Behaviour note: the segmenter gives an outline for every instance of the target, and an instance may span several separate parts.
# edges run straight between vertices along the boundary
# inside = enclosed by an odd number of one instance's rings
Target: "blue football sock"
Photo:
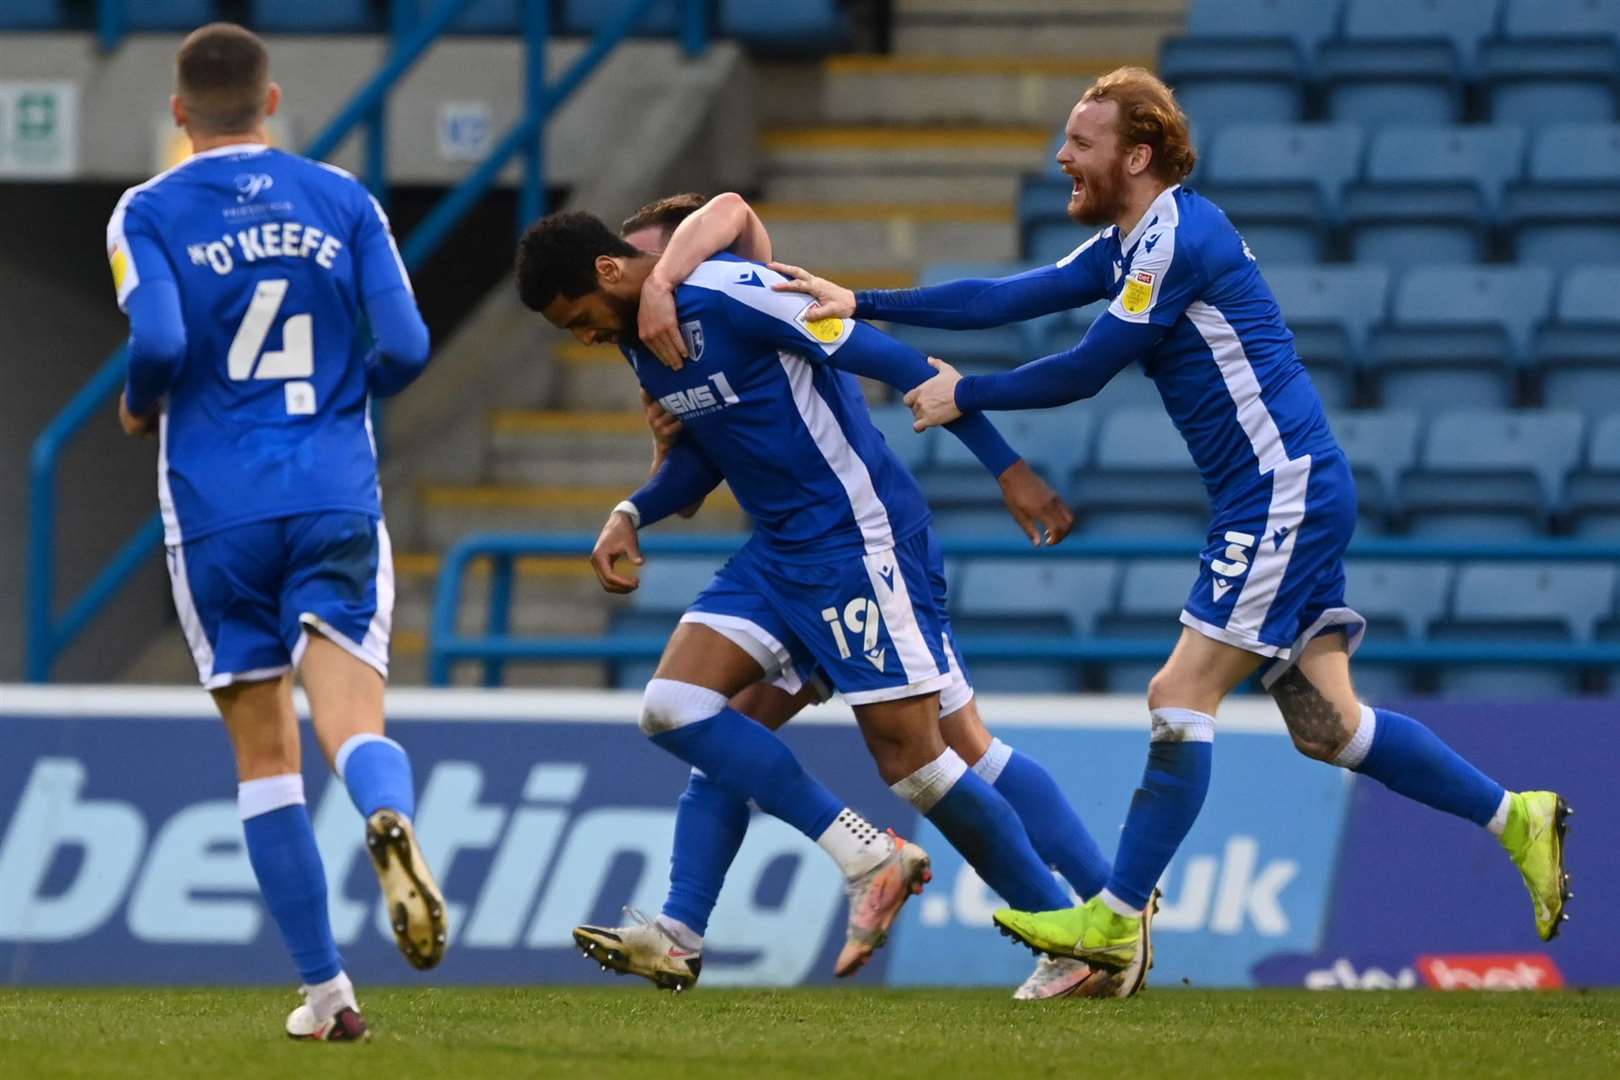
[[[414,817],[415,799],[411,764],[403,747],[392,739],[373,734],[359,734],[345,740],[335,757],[334,768],[347,787],[353,802],[362,816],[368,818],[379,809],[397,810],[408,818]]]
[[[294,773],[239,783],[238,801],[249,859],[268,910],[278,928],[303,982],[311,986],[336,977],[344,969],[330,926],[324,870],[304,800],[302,778]]]
[[[786,822],[813,840],[820,838],[837,817],[845,805],[805,771],[789,747],[772,732],[726,704],[725,696],[698,686],[656,678],[649,683],[644,706],[643,726],[656,744],[704,773],[711,781],[755,802],[762,810]]]
[[[969,768],[956,752],[948,749],[939,758],[890,787],[922,812],[974,869],[983,881],[1013,907],[1025,911],[1049,911],[1071,907],[1071,900],[1034,848],[1017,813],[1004,797]]]
[[[699,936],[703,935],[727,873],[740,848],[749,824],[750,812],[745,800],[697,771],[693,772],[677,806],[669,892],[661,914],[685,924]]]
[[[1137,910],[1145,908],[1162,875],[1196,819],[1208,792],[1212,763],[1213,717],[1191,710],[1166,708],[1153,710],[1154,735],[1141,785],[1133,795],[1104,897]]]
[[[992,785],[1015,810],[1039,857],[1049,865],[1055,866],[1082,899],[1094,897],[1106,886],[1111,865],[1049,772],[1037,761],[994,738],[989,750],[972,768]]]
[[[1482,826],[1489,825],[1505,797],[1504,787],[1479,771],[1419,721],[1399,713],[1363,706],[1361,723],[1351,742],[1334,762],[1377,780],[1396,793],[1425,805],[1464,818]]]

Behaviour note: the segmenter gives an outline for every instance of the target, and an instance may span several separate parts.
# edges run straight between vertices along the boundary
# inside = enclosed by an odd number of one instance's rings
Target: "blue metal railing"
[[[127,355],[122,348],[113,354],[35,441],[30,460],[28,587],[25,677],[32,682],[48,681],[60,654],[117,593],[162,540],[162,525],[154,514],[99,572],[59,620],[55,614],[55,572],[56,476],[65,445],[122,390]],[[643,19],[655,0],[630,0],[554,84],[545,83],[545,56],[548,39],[548,0],[523,0],[522,27],[526,50],[524,114],[481,165],[446,194],[402,244],[402,257],[413,271],[434,253],[461,219],[495,183],[504,167],[521,151],[524,166],[516,216],[519,230],[545,210],[543,130],[548,119]],[[303,151],[308,158],[325,159],[362,124],[371,132],[365,156],[368,188],[386,198],[386,165],[382,135],[386,102],[395,85],[474,0],[442,0],[416,22],[401,15],[409,0],[396,0],[392,25],[398,32],[388,60]],[[690,56],[705,49],[709,31],[706,0],[682,0],[681,43]],[[114,47],[122,34],[122,0],[100,0],[98,29],[103,46]]]
[[[445,555],[437,585],[430,632],[427,678],[432,685],[449,686],[457,663],[480,662],[484,686],[501,686],[506,661],[651,660],[661,655],[668,639],[648,636],[570,637],[526,637],[510,634],[510,615],[517,559],[534,556],[587,556],[596,538],[585,534],[481,534],[462,539]],[[1356,654],[1365,661],[1413,666],[1456,664],[1535,664],[1564,667],[1620,667],[1620,643],[1507,643],[1426,641],[1394,644],[1370,642]],[[1350,557],[1361,559],[1516,561],[1620,561],[1620,544],[1554,540],[1509,544],[1463,543],[1373,538],[1352,543]],[[962,640],[963,651],[974,659],[1067,662],[1158,662],[1167,655],[1164,642],[1096,638],[1011,635]],[[1135,539],[1072,537],[1056,548],[1035,549],[1021,539],[943,537],[940,545],[946,557],[1131,558],[1166,557],[1196,558],[1201,539],[1161,538]],[[641,549],[648,556],[728,556],[741,546],[746,536],[642,536]],[[476,561],[490,563],[486,626],[482,635],[464,635],[457,630],[467,572]]]

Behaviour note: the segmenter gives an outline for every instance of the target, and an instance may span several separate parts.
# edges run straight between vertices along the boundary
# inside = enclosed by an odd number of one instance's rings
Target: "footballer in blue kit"
[[[1557,933],[1568,893],[1562,842],[1569,808],[1554,791],[1510,792],[1465,761],[1414,718],[1360,703],[1348,668],[1366,623],[1346,602],[1343,558],[1356,522],[1355,482],[1277,305],[1246,244],[1219,208],[1181,184],[1196,163],[1185,118],[1168,87],[1143,68],[1123,68],[1099,78],[1070,113],[1058,162],[1073,182],[1069,216],[1101,230],[1058,263],[1002,279],[963,280],[920,289],[854,293],[796,267],[780,267],[794,279],[776,288],[817,299],[805,319],[866,317],[950,329],[988,327],[1110,301],[1076,347],[1003,373],[965,377],[935,359],[936,376],[906,395],[920,430],[987,410],[1049,408],[1090,397],[1134,362],[1151,378],[1203,477],[1213,517],[1183,613],[1181,638],[1147,691],[1151,728],[1149,762],[1129,811],[1106,889],[1078,908],[1051,911],[1005,910],[995,916],[1004,932],[1049,955],[1078,958],[1105,970],[1140,965],[1149,950],[1154,888],[1200,810],[1209,782],[1216,710],[1227,694],[1259,670],[1302,754],[1371,776],[1399,794],[1490,829],[1522,873],[1543,941]]]
[[[826,850],[842,870],[851,899],[848,936],[834,972],[852,975],[882,943],[900,907],[929,877],[928,855],[915,845],[881,833],[809,776],[776,734],[731,707],[729,699],[765,678],[814,668],[851,702],[883,779],[931,820],[997,892],[1066,901],[1006,797],[946,744],[939,725],[940,691],[952,683],[938,555],[921,491],[872,425],[854,372],[909,388],[930,374],[920,354],[860,323],[805,318],[809,303],[771,290],[784,279],[765,266],[734,256],[712,258],[694,269],[677,290],[676,303],[691,362],[665,367],[633,337],[639,298],[658,258],[628,244],[587,213],[562,213],[543,219],[526,233],[517,259],[522,302],[585,343],[618,343],[647,392],[681,420],[683,431],[652,479],[611,513],[591,559],[604,588],[626,593],[638,584],[614,568],[618,556],[640,563],[636,531],[693,504],[725,479],[757,529],[700,596],[677,628],[644,695],[642,728],[653,740],[718,785],[786,821]],[[950,426],[1001,482],[1014,515],[1047,523],[1055,498],[981,416]]]
[[[414,967],[429,968],[441,961],[447,940],[444,902],[415,837],[413,779],[406,751],[384,735],[383,699],[393,598],[392,556],[381,510],[376,451],[369,420],[371,399],[402,390],[426,365],[430,343],[385,215],[364,187],[343,171],[268,147],[264,122],[281,101],[262,41],[238,25],[217,23],[192,32],[179,49],[172,111],[195,151],[183,163],[123,193],[107,226],[107,247],[119,304],[130,319],[128,376],[119,411],[126,432],[158,438],[158,491],[175,606],[203,686],[213,694],[236,752],[239,803],[250,864],[303,982],[305,999],[286,1020],[288,1035],[332,1042],[368,1035],[329,925],[324,874],[305,804],[291,676],[296,671],[308,694],[316,737],[358,807],[398,944]],[[377,340],[368,353],[359,327],[367,319]]]

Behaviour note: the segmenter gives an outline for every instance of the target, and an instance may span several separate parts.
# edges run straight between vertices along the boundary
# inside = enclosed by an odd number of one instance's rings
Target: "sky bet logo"
[[[267,921],[245,853],[234,799],[185,804],[163,820],[152,820],[135,802],[87,795],[89,769],[75,756],[46,756],[36,759],[12,806],[0,806],[0,820],[10,817],[0,841],[0,943],[67,946],[92,934],[167,946],[242,946],[257,941]],[[490,792],[484,767],[471,761],[441,760],[423,778],[417,816],[420,839],[448,894],[453,947],[474,966],[479,950],[568,950],[571,927],[618,901],[655,912],[663,900],[674,827],[674,806],[580,805],[588,774],[583,763],[551,761],[531,767],[518,792]],[[794,983],[808,975],[842,912],[842,885],[835,867],[809,840],[774,819],[756,815],[713,918],[704,983]],[[310,811],[327,870],[333,930],[340,946],[391,941],[363,847],[361,822],[340,783],[330,781]]]

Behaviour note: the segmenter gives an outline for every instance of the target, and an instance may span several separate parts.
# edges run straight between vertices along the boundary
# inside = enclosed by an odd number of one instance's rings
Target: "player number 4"
[[[312,316],[308,314],[288,315],[282,323],[282,349],[261,352],[284,301],[289,285],[288,279],[270,279],[258,282],[248,307],[230,345],[227,360],[229,378],[234,381],[277,379],[291,380],[285,386],[286,411],[291,415],[313,415],[316,405],[313,385],[307,380],[313,376],[314,358],[312,334]]]

